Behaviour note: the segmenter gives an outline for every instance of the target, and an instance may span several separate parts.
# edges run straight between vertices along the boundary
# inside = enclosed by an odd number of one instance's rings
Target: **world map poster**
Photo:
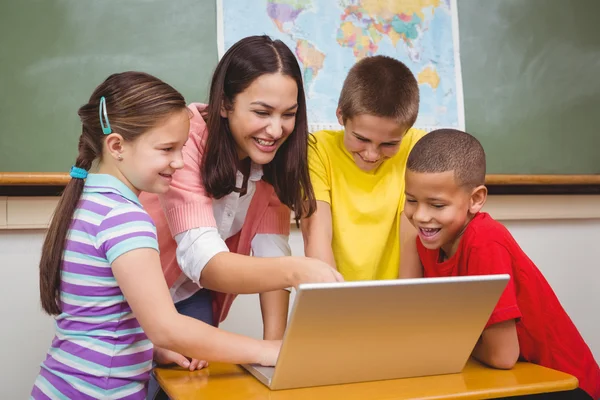
[[[295,54],[302,70],[308,106],[310,130],[339,128],[335,113],[344,78],[352,66],[364,57],[382,54],[393,57],[403,62],[411,69],[419,84],[421,98],[419,115],[415,126],[426,130],[441,128],[464,129],[464,110],[458,34],[457,0],[217,0],[219,57],[236,42],[246,36],[266,34],[272,38],[282,40]]]

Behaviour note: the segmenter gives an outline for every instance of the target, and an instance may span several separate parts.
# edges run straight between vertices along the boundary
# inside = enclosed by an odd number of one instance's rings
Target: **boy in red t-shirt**
[[[579,390],[548,395],[543,398],[600,399],[600,370],[590,350],[540,271],[522,250],[505,227],[480,210],[487,199],[487,190],[484,184],[486,169],[485,153],[480,143],[472,135],[456,130],[444,129],[431,132],[418,142],[409,155],[405,180],[406,194],[405,214],[418,231],[417,248],[424,271],[402,271],[402,277],[426,276],[431,277],[500,274],[509,273],[511,278],[472,353],[473,357],[490,366],[505,369],[511,369],[519,358],[537,364],[574,375],[579,381]]]

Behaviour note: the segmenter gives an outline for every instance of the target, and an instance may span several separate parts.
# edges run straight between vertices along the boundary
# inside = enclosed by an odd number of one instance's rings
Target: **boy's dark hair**
[[[296,117],[294,130],[277,151],[273,160],[268,164],[263,166],[263,180],[272,185],[280,201],[294,211],[296,220],[312,215],[316,209],[316,202],[309,176],[307,157],[308,135],[308,124],[305,95],[300,67],[292,51],[281,41],[263,35],[243,38],[228,49],[218,64],[213,75],[210,91],[207,121],[208,134],[201,166],[201,176],[207,194],[211,197],[219,199],[238,189],[235,188],[238,157],[234,139],[230,131],[227,118],[221,117],[220,112],[222,106],[229,110],[232,109],[236,96],[248,88],[255,80],[263,75],[279,73],[295,80],[298,90]]]
[[[130,71],[111,75],[95,89],[87,103],[79,108],[78,114],[82,123],[82,130],[78,145],[79,152],[74,165],[87,171],[91,168],[94,161],[101,158],[105,136],[102,130],[99,111],[101,97],[105,97],[108,119],[113,132],[118,132],[125,141],[132,142],[173,114],[186,110],[186,103],[182,95],[170,85],[151,75],[141,72]],[[55,211],[44,242],[39,266],[40,280],[40,297],[43,310],[50,315],[57,315],[61,313],[60,291],[62,258],[68,232],[74,213],[83,191],[84,179],[71,179],[65,188]]]
[[[439,173],[449,171],[454,171],[456,181],[459,186],[473,188],[484,184],[486,172],[486,157],[483,147],[477,139],[468,133],[452,129],[441,129],[430,132],[417,142],[409,155],[407,163],[407,169],[418,173]]]
[[[412,127],[416,120],[419,108],[419,89],[417,81],[408,67],[401,62],[393,58],[379,55],[380,56],[367,57],[356,63],[350,70],[344,82],[338,104],[344,122],[348,119],[359,115],[366,114],[381,117],[393,118],[402,126],[408,128]]]

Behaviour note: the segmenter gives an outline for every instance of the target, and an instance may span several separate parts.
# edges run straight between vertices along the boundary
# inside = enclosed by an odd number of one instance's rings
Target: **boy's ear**
[[[472,190],[469,205],[469,214],[475,214],[481,210],[485,203],[487,199],[487,189],[485,185],[480,185]]]
[[[344,126],[343,115],[342,117],[341,109],[338,107],[336,110],[336,114],[338,121],[339,124],[343,126]]]
[[[122,136],[118,133],[113,132],[106,137],[104,142],[108,153],[110,156],[119,161],[123,159],[123,153],[125,149],[124,143],[125,142]]]

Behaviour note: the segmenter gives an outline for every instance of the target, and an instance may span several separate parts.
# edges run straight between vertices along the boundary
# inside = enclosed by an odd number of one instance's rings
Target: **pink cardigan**
[[[189,138],[183,150],[185,167],[174,174],[170,190],[164,195],[142,193],[140,197],[141,202],[156,224],[158,236],[161,263],[167,284],[170,288],[182,273],[176,259],[176,243],[173,237],[178,234],[194,228],[203,227],[216,227],[212,206],[212,199],[206,195],[201,178],[200,171],[201,161],[206,141],[207,132],[206,125],[201,113],[207,106],[203,104],[193,103],[189,106],[191,114]],[[226,240],[229,250],[239,254],[250,255],[252,238],[258,233],[268,233],[289,235],[290,225],[290,209],[280,202],[271,185],[261,180],[257,182],[255,193],[251,201],[243,227],[239,233]],[[223,322],[236,295],[216,293],[213,299],[213,308],[216,324]]]

